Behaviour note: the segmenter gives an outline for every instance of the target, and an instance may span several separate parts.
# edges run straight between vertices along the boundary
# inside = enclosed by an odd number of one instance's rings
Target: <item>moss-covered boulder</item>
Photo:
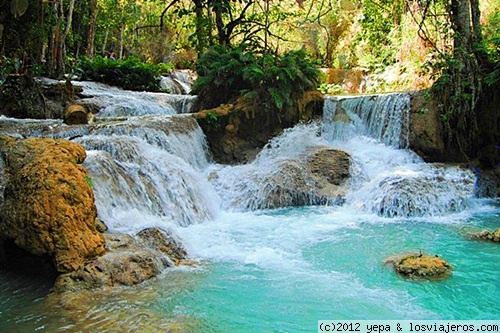
[[[13,241],[16,246],[32,254],[40,256],[47,255],[52,258],[58,273],[73,271],[83,266],[85,261],[104,252],[104,237],[96,230],[95,223],[97,212],[87,170],[81,164],[87,155],[83,146],[64,140],[31,138],[22,140],[17,140],[6,137],[0,137],[0,154],[4,162],[4,171],[6,181],[3,182],[3,204],[0,208],[0,239]]]
[[[318,91],[310,91],[304,93],[301,99],[292,107],[287,107],[280,111],[272,109],[267,109],[252,99],[242,97],[232,104],[223,104],[216,108],[204,110],[194,114],[205,134],[214,159],[219,163],[232,164],[237,164],[251,162],[263,146],[273,137],[279,134],[283,129],[291,127],[301,121],[306,121],[322,115],[324,96]]]
[[[384,262],[392,265],[397,273],[405,277],[415,279],[424,279],[437,280],[446,278],[450,276],[453,269],[453,267],[445,260],[436,255],[435,256],[422,254],[406,254],[404,255],[396,256],[386,259]]]

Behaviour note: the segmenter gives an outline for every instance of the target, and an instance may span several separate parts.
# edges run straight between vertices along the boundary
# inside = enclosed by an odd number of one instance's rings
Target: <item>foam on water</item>
[[[426,164],[407,148],[408,95],[400,94],[375,98],[363,97],[361,101],[337,99],[326,106],[323,124],[301,124],[271,140],[251,165],[223,166],[209,163],[206,144],[198,126],[182,122],[182,126],[166,118],[151,119],[130,117],[119,124],[104,124],[74,140],[86,145],[88,157],[85,163],[92,180],[99,216],[115,231],[134,233],[149,226],[168,228],[181,238],[190,256],[198,261],[201,268],[168,271],[145,288],[152,294],[134,310],[134,320],[126,321],[120,315],[94,316],[111,310],[126,314],[131,308],[123,305],[136,299],[128,295],[113,301],[110,297],[93,304],[92,311],[78,324],[59,308],[49,307],[47,311],[58,314],[51,317],[32,315],[33,307],[27,306],[25,315],[14,314],[9,306],[7,315],[29,327],[80,327],[84,330],[98,330],[103,321],[107,328],[127,323],[131,331],[141,330],[140,309],[152,310],[167,322],[180,320],[198,323],[191,332],[309,332],[315,330],[318,319],[461,319],[498,318],[499,309],[494,286],[498,284],[499,267],[490,263],[498,259],[498,251],[487,243],[470,241],[465,234],[471,229],[498,225],[499,208],[474,199],[475,174],[461,167]],[[272,191],[266,188],[265,180],[300,160],[311,149],[325,146],[345,150],[353,159],[349,188],[344,205],[296,207],[266,210],[264,200]],[[420,283],[402,280],[382,263],[390,255],[419,250],[443,256],[456,267],[451,279],[437,283]],[[294,181],[283,172],[284,182]],[[16,326],[0,322],[1,328]],[[50,320],[56,324],[43,324]]]

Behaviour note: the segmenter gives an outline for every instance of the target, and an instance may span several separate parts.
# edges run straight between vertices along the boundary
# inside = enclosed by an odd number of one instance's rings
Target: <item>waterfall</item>
[[[98,126],[88,135],[76,138],[75,141],[85,146],[88,153],[84,165],[91,175],[99,216],[110,225],[113,230],[138,231],[161,219],[160,225],[167,222],[179,226],[184,226],[205,221],[214,217],[218,209],[218,199],[201,171],[209,165],[209,160],[204,135],[194,119],[190,116],[180,115],[178,116],[159,116],[135,117],[114,123],[109,123]],[[145,219],[144,214],[151,217]],[[128,221],[132,218],[138,221]]]
[[[160,85],[163,91],[166,91],[172,94],[181,94],[179,95],[189,94],[195,79],[194,78],[195,73],[185,70],[177,71],[173,72],[166,76],[161,77]]]
[[[294,206],[303,206],[330,203],[334,203],[335,197],[331,200],[316,194],[316,183],[307,164],[307,155],[316,148],[325,146],[326,142],[319,137],[320,125],[316,124],[300,124],[291,129],[286,130],[280,135],[270,140],[253,162],[245,165],[231,166],[222,166],[211,172],[210,181],[221,198],[224,210],[249,211]]]
[[[368,136],[378,140],[390,146],[398,148],[408,148],[409,142],[410,95],[405,93],[395,93],[391,94],[342,97],[326,97],[325,102],[323,120],[327,125],[332,125],[325,127],[325,135],[331,139],[337,139],[349,137],[356,134]]]
[[[217,196],[208,182],[204,173],[210,162],[205,136],[192,115],[152,115],[148,116],[133,116],[125,118],[101,118],[93,125],[67,126],[59,120],[22,120],[0,117],[0,130],[4,134],[19,138],[31,136],[71,139],[83,145],[87,151],[87,157],[83,165],[88,169],[94,192],[99,217],[108,224],[111,230],[130,232],[135,232],[152,225],[163,227],[170,225],[184,226],[212,219],[218,212],[219,202]],[[3,185],[3,160],[0,160],[0,190]]]
[[[160,115],[184,113],[189,113],[196,99],[196,96],[159,93],[140,92],[125,90],[107,85],[102,83],[73,81],[73,85],[82,87],[83,91],[81,95],[85,96],[77,102],[84,105],[92,105],[99,110],[98,116],[114,117],[121,116],[130,116],[154,114]]]
[[[292,206],[315,205],[343,205],[348,209],[372,213],[385,217],[416,217],[444,215],[461,211],[469,207],[474,191],[475,177],[472,171],[458,167],[424,163],[415,153],[408,150],[410,98],[405,92],[392,94],[352,97],[326,97],[322,123],[300,124],[269,141],[252,163],[236,166],[224,166],[211,163],[204,135],[192,115],[151,115],[110,118],[101,117],[91,126],[67,126],[58,121],[19,121],[1,118],[0,128],[9,135],[24,137],[30,135],[72,139],[84,145],[89,154],[85,163],[92,177],[99,215],[113,227],[123,228],[124,215],[139,216],[144,213],[180,226],[184,226],[212,219],[221,209],[227,211],[248,211]],[[325,185],[314,176],[309,162],[312,156],[321,149],[336,149],[350,153],[350,177],[345,185],[337,186]],[[93,95],[110,99],[101,101],[103,110],[111,106],[107,104],[128,94],[115,88],[111,89],[97,83],[79,83]],[[134,93],[142,108],[149,103],[158,104],[164,94]],[[143,102],[152,96],[152,102]]]
[[[79,142],[85,145],[88,149],[92,147],[100,149],[89,150],[84,166],[88,169],[91,176],[99,215],[102,219],[116,229],[121,227],[128,231],[140,229],[143,225],[145,214],[159,217],[174,225],[184,226],[205,221],[212,218],[216,210],[212,203],[217,201],[206,196],[211,190],[202,175],[180,158],[163,150],[150,145],[137,138],[118,136],[103,136],[97,135],[83,138]],[[131,212],[143,217],[136,221],[132,221],[130,225],[123,225],[125,216]]]
[[[351,152],[357,169],[351,180],[352,187],[346,198],[346,205],[354,209],[370,212],[386,217],[410,217],[439,216],[462,211],[468,207],[474,195],[475,175],[471,170],[454,166],[424,163],[417,155],[408,149],[410,98],[406,92],[382,95],[326,98],[323,119],[323,136],[333,145]]]

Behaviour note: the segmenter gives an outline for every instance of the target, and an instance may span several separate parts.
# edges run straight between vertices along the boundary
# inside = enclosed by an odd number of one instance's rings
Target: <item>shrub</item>
[[[218,46],[210,50],[200,57],[197,67],[198,78],[194,85],[192,93],[197,94],[201,108],[212,108],[238,97],[243,96],[252,98],[264,107],[273,108],[280,110],[287,106],[291,106],[302,96],[303,92],[317,88],[320,73],[316,67],[308,58],[304,51],[288,52],[281,56],[270,54],[263,54],[253,51],[246,51],[242,48],[232,49]]]
[[[81,80],[88,80],[100,82],[130,90],[141,91],[151,91],[155,92],[160,91],[159,79],[160,75],[165,73],[172,69],[172,66],[167,64],[152,64],[144,63],[135,58],[131,58],[124,60],[114,60],[98,56],[93,61],[88,58],[83,58],[78,61],[77,70]]]

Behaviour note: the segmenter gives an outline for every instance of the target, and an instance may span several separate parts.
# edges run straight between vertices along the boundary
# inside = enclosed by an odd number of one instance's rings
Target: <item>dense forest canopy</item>
[[[2,73],[31,66],[45,75],[57,76],[72,69],[78,58],[104,56],[113,50],[118,58],[136,57],[145,62],[158,63],[171,63],[178,68],[192,67],[200,55],[215,45],[248,45],[278,53],[305,48],[321,66],[348,69],[357,68],[379,76],[377,90],[401,88],[420,88],[428,86],[439,75],[443,59],[464,48],[481,47],[484,56],[498,62],[500,7],[498,0],[467,1],[455,0],[412,1],[408,0],[310,0],[306,1],[246,0],[173,0],[169,1],[119,0],[1,0],[0,5],[0,53],[2,57]],[[468,19],[458,12],[462,5],[467,7]],[[461,43],[458,34],[469,40]]]
[[[171,68],[192,68],[202,75],[194,91],[206,96],[205,106],[224,101],[213,100],[210,91],[224,89],[228,97],[241,93],[265,100],[267,106],[280,109],[295,102],[302,92],[318,84],[316,69],[311,66],[353,70],[368,78],[364,92],[379,92],[420,89],[431,87],[440,107],[448,145],[467,160],[476,155],[480,146],[498,145],[497,117],[491,115],[489,101],[500,81],[500,0],[246,0],[83,0],[0,0],[0,97],[8,77],[42,75],[56,78],[85,72],[91,80],[91,73],[110,78],[110,82],[137,89],[156,89],[149,79]],[[342,93],[343,86],[321,85],[320,90],[329,93]],[[494,165],[498,154],[496,150],[487,154]],[[481,133],[481,126],[488,127],[488,132]],[[220,87],[220,77],[228,78]]]

